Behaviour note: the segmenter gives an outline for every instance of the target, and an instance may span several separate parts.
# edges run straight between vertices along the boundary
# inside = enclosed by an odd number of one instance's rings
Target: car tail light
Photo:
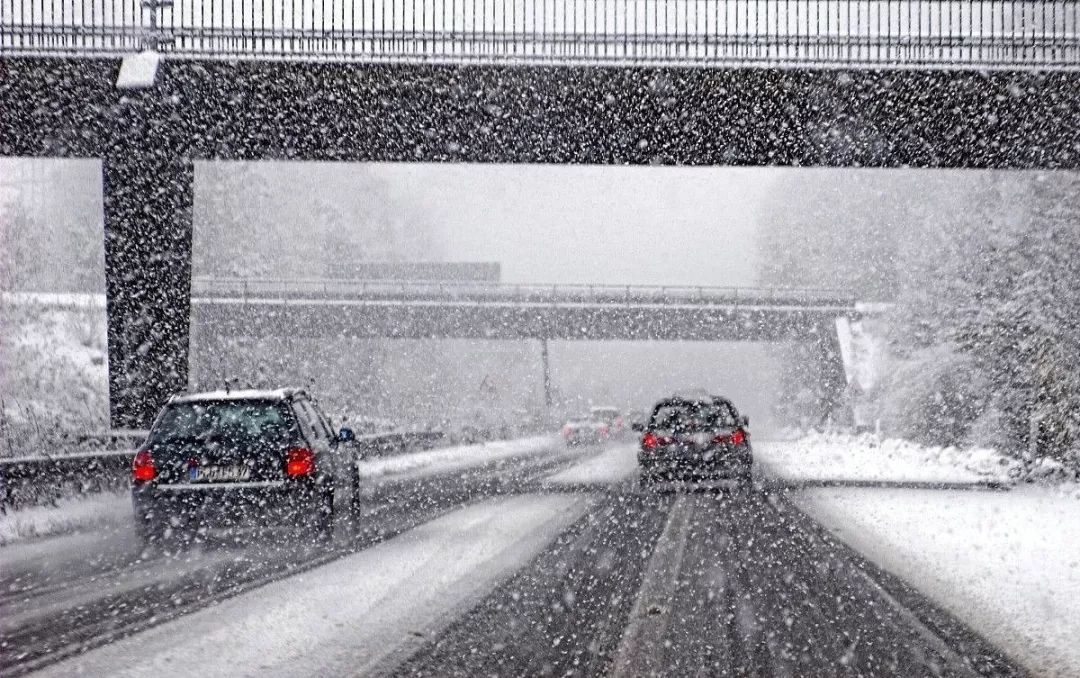
[[[562,430],[562,433],[564,437],[570,437],[573,433],[573,429],[569,425],[565,425]]]
[[[642,447],[647,450],[652,450],[656,448],[658,444],[657,436],[650,432],[646,432],[642,439]]]
[[[602,425],[599,427],[599,431],[602,436],[607,436],[609,433],[609,429],[607,425]]]
[[[132,477],[134,481],[141,482],[148,482],[154,480],[156,476],[156,470],[150,450],[141,450],[135,454],[132,466]]]
[[[744,443],[746,439],[746,433],[741,429],[736,429],[730,434],[719,434],[713,438],[713,443],[718,444],[725,444],[740,445]]]
[[[310,449],[304,448],[289,448],[286,454],[286,475],[290,477],[300,477],[313,475],[315,471],[315,465],[314,454]]]

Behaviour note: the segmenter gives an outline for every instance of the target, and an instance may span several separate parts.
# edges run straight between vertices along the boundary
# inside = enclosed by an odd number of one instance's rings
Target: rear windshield
[[[711,430],[723,428],[734,428],[737,424],[730,408],[723,404],[699,402],[665,404],[658,406],[654,412],[651,421],[650,428],[658,430],[679,431],[692,431]]]
[[[293,440],[298,434],[294,419],[285,404],[274,401],[212,401],[204,402],[179,403],[167,406],[151,433],[151,441],[158,443],[186,440],[206,440],[217,439],[230,441],[261,440]]]
[[[598,410],[593,410],[591,416],[595,420],[611,424],[618,416],[618,410],[596,409]]]

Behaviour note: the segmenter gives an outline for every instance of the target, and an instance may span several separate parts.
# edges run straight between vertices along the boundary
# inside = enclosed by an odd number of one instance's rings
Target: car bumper
[[[132,488],[132,498],[135,517],[149,524],[166,525],[197,524],[209,527],[258,526],[298,526],[308,524],[325,505],[326,490],[316,483],[285,481],[274,481],[265,483],[246,483],[202,485],[189,484],[151,485]]]
[[[734,447],[696,451],[674,450],[667,451],[639,452],[638,461],[642,470],[655,476],[684,477],[735,477],[744,475],[749,472],[752,464],[752,456],[749,448]]]
[[[566,443],[570,445],[595,444],[603,441],[605,437],[598,433],[580,432],[565,436]]]

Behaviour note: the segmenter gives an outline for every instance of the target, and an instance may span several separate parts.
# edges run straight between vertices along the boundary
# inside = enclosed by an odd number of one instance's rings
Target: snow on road
[[[357,675],[372,672],[424,641],[497,584],[537,555],[556,535],[585,513],[589,505],[588,498],[563,495],[542,496],[527,495],[470,505],[372,548],[282,580],[55,665],[40,673],[51,676],[85,675],[146,676],[186,675],[196,670],[200,677]]]
[[[142,548],[132,529],[122,525],[105,527],[46,538],[9,543],[0,549],[0,582],[8,583],[27,577],[71,576],[102,567],[103,562],[119,560],[139,554]]]
[[[377,478],[385,476],[398,476],[417,477],[450,473],[483,465],[495,461],[540,455],[561,449],[562,443],[551,435],[437,449],[360,461],[356,463],[361,478]]]
[[[614,444],[607,447],[602,452],[572,466],[545,479],[545,483],[560,485],[598,484],[616,484],[635,476],[637,471],[636,444]]]
[[[817,488],[799,492],[798,503],[839,537],[879,565],[911,583],[1040,676],[1080,676],[1080,510],[1080,500],[1048,487],[1022,486],[1009,492],[883,488]]]
[[[794,482],[817,481],[943,483],[1009,482],[1014,462],[992,450],[982,448],[964,449],[949,447],[928,447],[902,440],[890,439],[881,440],[872,435],[854,436],[842,434],[813,434],[799,439],[788,441],[755,441],[754,448],[756,458],[768,475]]]
[[[10,442],[0,452],[5,455],[34,452],[43,447],[53,453],[57,453],[56,444],[44,433],[52,433],[52,426],[65,430],[94,431],[108,426],[108,382],[105,295],[22,293],[2,292],[0,298],[0,405],[8,422],[16,425],[13,432],[0,432]]]
[[[70,533],[87,528],[100,529],[105,527],[129,524],[132,518],[132,511],[130,495],[127,491],[118,493],[106,492],[61,499],[57,501],[55,506],[36,506],[7,511],[0,515],[0,547],[34,538]]]

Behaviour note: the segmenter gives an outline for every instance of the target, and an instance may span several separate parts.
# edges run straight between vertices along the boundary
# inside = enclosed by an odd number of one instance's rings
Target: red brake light
[[[650,432],[646,432],[642,439],[642,446],[644,449],[651,450],[656,448],[658,444],[657,436]]]
[[[607,425],[601,425],[599,428],[600,433],[605,436],[609,434],[609,429]]]
[[[141,482],[148,482],[154,480],[156,476],[156,470],[150,450],[141,450],[135,455],[132,466],[132,476],[134,481]]]
[[[725,444],[740,445],[744,443],[746,439],[746,433],[741,429],[736,429],[730,434],[719,434],[713,438],[713,443],[720,444]]]
[[[314,454],[310,449],[304,448],[289,448],[286,454],[286,475],[290,477],[297,477],[314,475],[315,470],[315,465]]]
[[[562,428],[562,433],[565,437],[569,437],[572,435],[573,431],[572,427],[568,425],[567,425]]]

